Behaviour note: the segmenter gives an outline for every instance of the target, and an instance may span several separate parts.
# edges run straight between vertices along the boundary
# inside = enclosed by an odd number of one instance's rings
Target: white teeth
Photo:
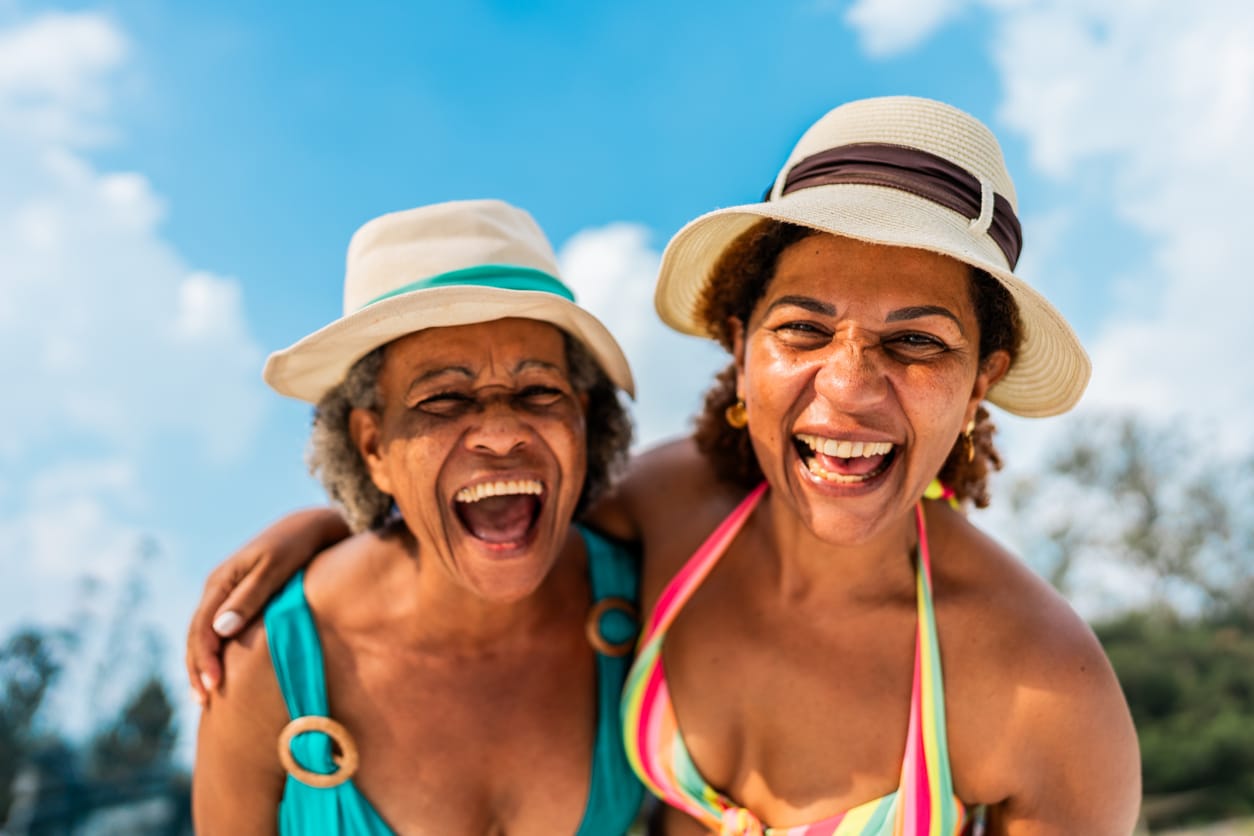
[[[828,482],[843,484],[851,484],[860,483],[865,481],[875,474],[874,473],[854,475],[841,474],[829,472],[822,467],[815,458],[806,459],[806,465],[810,472]]]
[[[477,502],[487,497],[515,495],[541,495],[543,491],[543,485],[537,480],[504,480],[500,481],[481,483],[461,489],[456,493],[455,500],[464,503],[472,503]]]
[[[891,442],[853,442],[807,434],[797,434],[797,438],[816,452],[820,452],[829,457],[844,458],[874,457],[888,454],[894,448]]]

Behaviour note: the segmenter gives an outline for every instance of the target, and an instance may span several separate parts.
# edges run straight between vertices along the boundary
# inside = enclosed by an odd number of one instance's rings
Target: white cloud
[[[861,35],[863,50],[873,57],[891,56],[917,46],[938,28],[951,19],[967,4],[967,0],[856,0],[844,15],[844,21]]]
[[[181,571],[174,538],[164,531],[143,484],[158,471],[167,485],[217,459],[241,456],[252,442],[267,402],[259,377],[261,351],[247,328],[240,283],[190,266],[160,232],[166,202],[142,172],[100,170],[85,154],[94,144],[117,135],[113,96],[131,54],[128,38],[108,17],[92,13],[52,13],[0,24],[0,375],[5,389],[0,454],[0,636],[19,622],[108,624],[116,611],[138,629],[105,660],[104,678],[67,684],[62,690],[71,731],[80,731],[131,683],[122,672],[149,659],[138,636],[170,637],[161,660],[170,683],[178,685],[178,642],[198,586]],[[126,611],[133,568],[143,559],[143,579],[156,591],[143,613]],[[89,633],[83,653],[103,652],[106,636]]]
[[[103,118],[109,80],[126,56],[126,38],[105,18],[91,14],[43,16],[0,35],[0,126],[22,121],[33,107],[54,114],[66,132],[0,133],[0,292],[0,373],[23,407],[7,412],[0,457],[14,457],[54,438],[85,437],[134,451],[147,447],[158,434],[182,435],[215,459],[241,454],[253,436],[267,402],[257,377],[262,355],[245,322],[239,283],[192,269],[162,237],[158,227],[167,209],[147,178],[137,172],[101,172],[71,147],[84,138],[71,130],[87,111]]]
[[[106,134],[101,119],[109,103],[108,79],[125,61],[129,48],[127,40],[118,28],[105,16],[92,13],[48,13],[24,24],[0,32],[0,131],[51,141],[92,141]]]
[[[726,355],[712,342],[684,336],[664,327],[653,310],[653,293],[661,254],[649,246],[650,231],[637,224],[620,223],[581,231],[568,240],[559,252],[560,269],[581,303],[602,320],[619,341],[632,366],[637,386],[637,398],[632,410],[637,426],[637,444],[642,446],[688,431],[688,418],[695,414],[715,372],[727,363]]]
[[[1230,448],[1249,447],[1252,438],[1245,417],[1254,406],[1254,377],[1241,372],[1237,354],[1254,325],[1254,291],[1244,275],[1254,256],[1248,196],[1254,188],[1254,162],[1246,147],[1254,129],[1254,6],[1237,2],[1190,5],[1128,0],[1105,4],[1046,3],[1002,19],[996,57],[1007,91],[1001,110],[1004,120],[1025,138],[1034,161],[1046,172],[1078,189],[1094,183],[1107,191],[1111,212],[1144,235],[1147,256],[1129,252],[1125,261],[1139,272],[1121,278],[1114,306],[1091,343],[1095,371],[1086,406],[1130,409],[1158,417],[1182,414],[1215,427]]]

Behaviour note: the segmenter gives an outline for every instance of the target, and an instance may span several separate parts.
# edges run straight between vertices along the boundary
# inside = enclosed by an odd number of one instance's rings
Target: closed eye
[[[416,404],[417,408],[433,414],[446,416],[459,413],[476,404],[474,398],[459,392],[441,392],[422,399]]]
[[[564,397],[565,392],[560,389],[554,387],[538,385],[534,385],[523,388],[515,397],[528,406],[537,407],[552,406]]]
[[[823,324],[808,320],[789,320],[772,327],[773,332],[785,343],[799,345],[826,342],[831,335],[831,330]]]
[[[942,340],[933,335],[919,332],[907,332],[889,337],[884,340],[884,344],[890,351],[913,358],[927,357],[940,354],[950,350],[949,346]]]

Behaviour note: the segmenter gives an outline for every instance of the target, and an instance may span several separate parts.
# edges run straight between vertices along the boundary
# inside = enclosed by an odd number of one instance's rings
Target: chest
[[[576,831],[586,804],[597,725],[595,658],[585,644],[526,654],[526,658],[433,659],[421,656],[398,658],[395,650],[343,646],[334,639],[325,640],[331,713],[353,733],[361,757],[355,784],[379,814],[399,833],[529,835]]]
[[[662,655],[679,727],[697,768],[711,785],[775,820],[812,821],[896,790],[906,743],[914,669],[915,621],[913,609],[898,608],[845,615],[719,606],[715,595],[695,596],[668,634]]]

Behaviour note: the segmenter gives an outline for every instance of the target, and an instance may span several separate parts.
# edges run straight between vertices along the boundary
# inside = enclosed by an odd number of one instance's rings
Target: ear
[[[349,430],[351,438],[369,473],[376,487],[385,494],[392,495],[391,480],[382,455],[381,445],[380,416],[372,410],[361,408],[353,408],[349,416]]]
[[[993,352],[981,362],[972,390],[964,421],[964,427],[974,420],[979,404],[984,400],[988,390],[996,383],[1005,376],[1010,366],[1010,354],[1002,349]]]
[[[731,337],[733,361],[736,369],[736,391],[737,397],[743,399],[742,384],[744,376],[744,361],[746,349],[746,336],[744,323],[738,318],[733,316],[727,318],[728,331]]]

